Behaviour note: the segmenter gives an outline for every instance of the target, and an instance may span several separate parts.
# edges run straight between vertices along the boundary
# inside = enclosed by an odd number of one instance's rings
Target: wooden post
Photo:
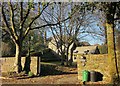
[[[38,56],[37,59],[37,75],[40,75],[41,69],[41,57]]]

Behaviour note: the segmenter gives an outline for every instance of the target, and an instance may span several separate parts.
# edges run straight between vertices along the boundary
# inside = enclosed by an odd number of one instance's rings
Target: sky
[[[99,39],[96,39],[91,36],[85,36],[87,37],[83,37],[85,38],[80,41],[85,41],[90,43],[90,45],[100,44],[100,45],[104,43],[104,41],[98,38]]]
[[[94,22],[90,30],[91,30],[91,32],[93,32],[94,33],[95,32],[95,34],[88,34],[88,33],[84,33],[79,36],[81,37],[81,41],[89,42],[90,43],[90,45],[100,44],[101,45],[101,44],[104,44],[105,38],[104,36],[102,36],[104,34],[104,32],[100,30],[99,26],[98,27],[96,22],[95,23]],[[92,31],[91,29],[93,29]],[[98,34],[100,34],[99,36]],[[99,33],[97,34],[97,33]],[[83,36],[85,36],[83,37]],[[89,29],[88,30],[89,30]],[[82,37],[81,37],[82,36]]]
[[[82,33],[81,29],[80,32],[81,32],[79,36],[78,37],[81,43],[82,42],[87,42],[91,44],[89,45],[101,44],[99,45],[104,44],[105,37],[104,36],[100,36],[104,34],[103,30],[104,28],[105,27],[101,27],[100,29],[100,25],[99,17],[94,17],[94,15],[91,16],[90,14],[90,22],[91,21],[95,21],[92,23],[90,23],[89,28],[87,25],[87,28],[86,26],[84,30],[88,31],[89,33],[89,31],[95,34],[88,34],[87,32],[83,33]],[[46,33],[48,34],[48,37],[52,37],[52,36],[51,32]],[[89,19],[89,16],[87,16],[88,17]],[[92,16],[93,16],[93,17],[92,18]],[[85,22],[86,22],[86,21],[85,20]],[[99,24],[99,25],[98,26],[98,24]],[[82,27],[81,28],[82,30]],[[102,28],[102,31],[101,29]],[[99,34],[101,35],[98,35]]]
[[[98,38],[98,40],[96,37],[96,39],[91,36],[88,36],[84,37],[82,40],[81,38],[81,42],[86,42],[90,43],[90,45],[100,44],[100,45],[104,43],[104,40],[102,40]],[[49,32],[47,33],[48,37],[52,37],[52,34]]]
[[[92,35],[88,35],[82,38],[80,38],[80,41],[83,42],[87,42],[91,45],[100,44],[101,46],[104,42],[104,37],[99,36],[101,37],[97,37]],[[48,31],[47,33],[47,37],[52,37],[52,36],[51,32]],[[86,35],[87,34],[82,34],[82,36]],[[97,28],[96,27],[96,29],[97,29]],[[79,37],[80,37],[80,36],[79,35]]]

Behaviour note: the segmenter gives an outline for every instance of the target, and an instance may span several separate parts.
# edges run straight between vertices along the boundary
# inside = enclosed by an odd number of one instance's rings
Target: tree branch
[[[2,16],[5,23],[8,29],[8,32],[6,29],[7,33],[9,33],[12,37],[16,42],[16,39],[12,33],[11,28],[10,28],[6,18],[4,10],[4,6],[2,4]]]
[[[30,31],[30,27],[28,27],[25,32],[24,36],[23,37],[24,40],[25,38],[29,32]]]
[[[25,22],[29,14],[31,9],[30,8],[28,5],[28,9],[26,14],[24,18],[21,22],[21,24],[20,27],[21,25],[20,29],[22,29]]]
[[[38,13],[38,14],[31,22],[26,30],[24,34],[24,37],[22,38],[26,38],[25,37],[29,32],[31,29],[32,28],[30,28],[33,23],[36,19],[40,17],[40,16],[43,12],[48,6],[50,4],[47,4],[42,10],[42,11]],[[38,7],[41,5],[40,4],[39,2]],[[38,8],[38,12],[39,11],[41,10]],[[45,27],[45,26],[44,25],[44,27]]]
[[[15,28],[14,19],[14,12],[13,7],[11,3],[12,2],[9,2],[10,8],[11,18],[10,16],[11,24],[11,28],[15,39],[18,40],[18,36]]]
[[[23,2],[20,2],[20,19],[22,22],[23,18]]]
[[[20,36],[23,40],[25,37],[23,37],[23,26],[29,14],[31,9],[29,6],[29,4],[28,4],[28,9],[27,9],[27,12],[24,18],[21,20],[21,23],[20,23]],[[22,14],[21,17],[23,17]],[[27,32],[27,33],[29,33]],[[27,30],[26,30],[27,31]]]
[[[6,34],[10,34],[9,35],[11,34],[5,29],[2,29],[2,31],[6,32]]]
[[[29,25],[30,28],[31,26],[36,19],[39,18],[39,17],[48,6],[50,4],[47,4],[37,16],[33,19]],[[39,4],[38,6],[40,6]]]
[[[48,24],[37,27],[31,28],[29,29],[32,30],[37,29],[48,26],[53,26],[57,25],[61,22],[63,22],[69,19],[70,18],[72,17],[69,17],[59,22],[52,24]]]
[[[2,6],[2,16],[5,23],[8,29],[10,30],[10,29],[9,25],[5,16],[3,4]]]

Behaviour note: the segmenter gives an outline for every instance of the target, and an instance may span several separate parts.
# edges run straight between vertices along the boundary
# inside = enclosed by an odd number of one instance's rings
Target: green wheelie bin
[[[82,72],[82,80],[83,82],[88,81],[89,77],[89,71],[85,70],[83,71]]]

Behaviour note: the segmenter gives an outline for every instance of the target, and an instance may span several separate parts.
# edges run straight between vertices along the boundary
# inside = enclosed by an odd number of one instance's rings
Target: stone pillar
[[[110,82],[113,82],[113,77],[115,76],[116,72],[115,58],[115,51],[114,38],[114,31],[113,24],[106,23],[107,34],[107,38],[108,52],[108,56],[109,70],[110,78]]]
[[[40,75],[41,71],[41,57],[38,56],[37,59],[37,75]]]

